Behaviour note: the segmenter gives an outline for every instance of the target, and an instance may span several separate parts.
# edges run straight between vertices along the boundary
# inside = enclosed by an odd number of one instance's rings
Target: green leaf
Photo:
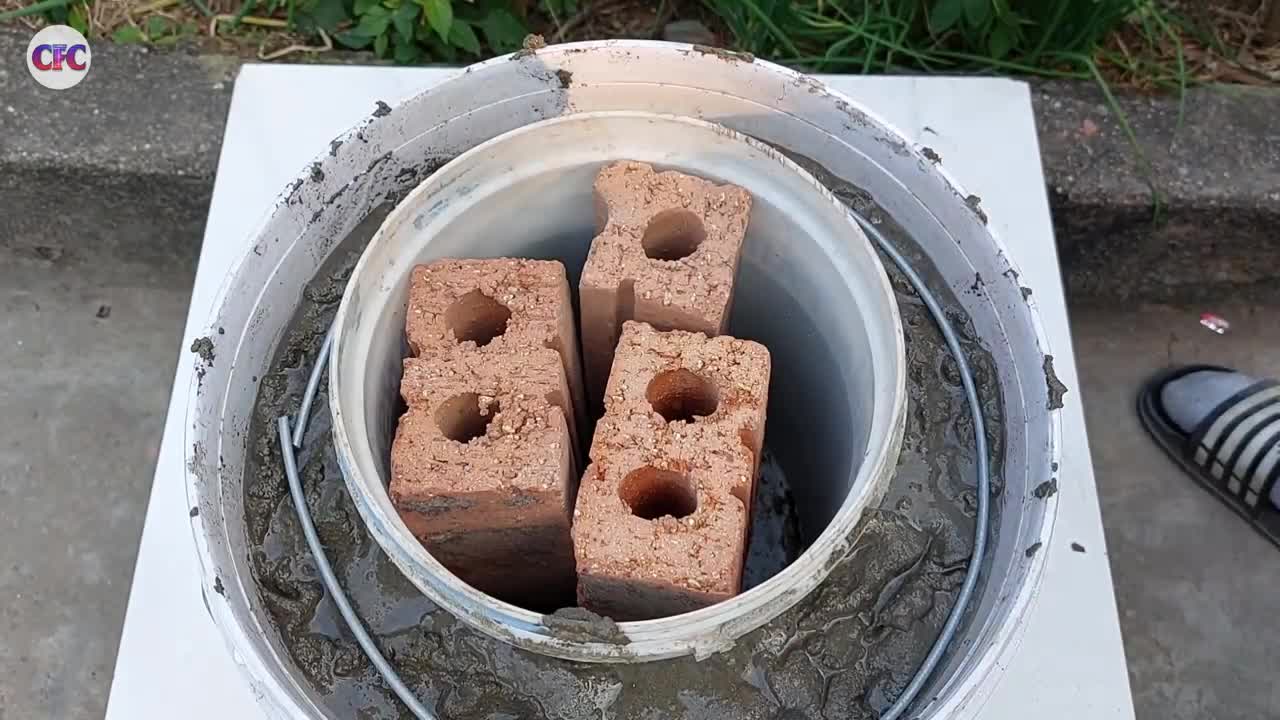
[[[317,0],[304,15],[304,22],[299,23],[305,31],[308,21],[315,27],[321,28],[331,33],[335,31],[340,24],[349,19],[348,12],[342,0]]]
[[[1003,59],[1008,55],[1014,44],[1014,29],[1007,25],[997,24],[993,29],[988,39],[990,53],[993,58],[998,59]]]
[[[504,10],[498,9],[492,11],[481,21],[480,26],[487,42],[491,48],[500,53],[512,52],[520,48],[527,33],[525,26],[512,14]]]
[[[380,4],[380,0],[355,0],[353,7],[354,15],[358,17],[364,15],[371,9]]]
[[[464,22],[455,22],[450,31],[448,39],[448,43],[464,50],[474,55],[480,55],[481,51],[479,40],[470,25]]]
[[[405,3],[396,9],[392,16],[392,23],[402,38],[412,39],[414,36],[414,27],[421,10],[418,5],[411,3]]]
[[[164,35],[168,32],[170,26],[168,19],[154,15],[147,18],[145,28],[145,34],[150,38],[154,40]]]
[[[345,31],[334,34],[334,39],[345,47],[352,49],[362,49],[370,45],[374,41],[374,36],[364,35],[360,34],[354,31]]]
[[[360,22],[352,32],[357,35],[362,35],[372,39],[384,33],[390,24],[391,20],[391,12],[376,4],[360,17]]]
[[[68,14],[67,24],[79,32],[84,35],[88,35],[88,18],[87,9],[84,3],[71,8]]]
[[[40,13],[42,7],[47,8],[43,10],[43,14],[47,20],[54,24],[67,24],[68,20],[69,12],[66,2],[62,2],[50,8],[46,3],[37,3],[22,10],[23,14],[27,15]],[[19,11],[9,11],[0,15],[4,15],[6,21],[11,17],[17,17],[18,15],[10,14]],[[30,8],[36,8],[34,11]]]
[[[929,15],[929,24],[932,31],[937,34],[943,33],[955,26],[962,16],[964,11],[966,0],[938,0]]]
[[[991,14],[992,10],[992,0],[966,0],[964,9],[966,19],[970,27],[977,28],[984,26]]]
[[[129,25],[125,25],[118,28],[112,35],[112,40],[118,43],[125,44],[145,42],[146,37],[139,28]]]
[[[422,4],[428,22],[442,40],[448,42],[449,32],[453,24],[454,18],[452,0],[419,0]]]
[[[388,46],[388,34],[381,34],[376,39],[374,43],[374,53],[380,58],[386,57]]]
[[[397,35],[393,57],[396,63],[401,64],[411,64],[416,62],[421,56],[421,51],[415,43],[412,35],[406,36],[398,34]]]

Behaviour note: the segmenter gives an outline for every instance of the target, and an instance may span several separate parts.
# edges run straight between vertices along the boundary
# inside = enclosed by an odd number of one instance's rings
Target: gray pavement
[[[1190,480],[1149,441],[1132,410],[1135,390],[1148,374],[1170,363],[1200,362],[1226,365],[1280,378],[1280,306],[1225,304],[1182,309],[1156,306],[1125,310],[1072,307],[1072,325],[1087,420],[1133,690],[1140,720],[1253,720],[1276,717],[1280,709],[1280,686],[1274,680],[1280,664],[1280,553]],[[1231,332],[1219,337],[1198,325],[1200,311],[1216,312],[1233,323]]]
[[[97,720],[103,713],[116,651],[193,276],[190,263],[130,263],[91,243],[66,244],[57,232],[36,234],[0,235],[0,579],[0,720]]]

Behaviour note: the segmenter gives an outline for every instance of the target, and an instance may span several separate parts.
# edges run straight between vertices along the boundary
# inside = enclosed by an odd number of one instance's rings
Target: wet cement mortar
[[[732,648],[697,662],[693,657],[637,664],[575,664],[523,651],[482,634],[433,605],[398,570],[368,534],[346,491],[331,444],[327,384],[322,384],[298,461],[309,509],[339,579],[373,636],[413,691],[440,717],[450,720],[669,720],[734,720],[873,719],[899,695],[939,634],[971,561],[977,502],[972,424],[955,363],[918,295],[885,257],[904,323],[908,369],[908,417],[898,470],[880,507],[863,516],[850,546],[819,588],[773,621],[739,639]],[[253,576],[286,650],[331,718],[411,718],[367,660],[345,627],[317,572],[290,502],[275,431],[275,418],[298,408],[308,375],[355,262],[377,223],[366,222],[341,244],[307,288],[257,397],[245,483],[245,507]],[[963,344],[983,400],[993,472],[993,537],[998,523],[1004,411],[992,357],[982,347],[970,321],[913,241],[862,192],[802,158],[796,158],[853,208],[876,222],[940,296]],[[804,548],[782,470],[766,456],[747,569],[748,586],[776,573]]]

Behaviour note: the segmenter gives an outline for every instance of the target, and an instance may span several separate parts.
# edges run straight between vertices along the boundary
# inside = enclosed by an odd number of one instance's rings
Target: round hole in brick
[[[718,388],[714,383],[684,368],[661,372],[651,380],[646,390],[646,397],[653,409],[669,422],[682,421],[690,422],[697,417],[711,415],[717,410],[719,397]]]
[[[442,434],[449,439],[461,443],[467,443],[474,439],[485,435],[488,427],[499,410],[498,402],[492,401],[482,408],[480,402],[480,395],[473,393],[463,393],[452,397],[439,405],[435,413],[435,421]]]
[[[646,255],[649,259],[668,260],[678,260],[693,254],[705,239],[706,235],[705,227],[698,215],[687,209],[678,208],[662,211],[653,217],[646,228],[641,242]]]
[[[458,342],[472,341],[482,347],[505,333],[511,312],[508,308],[479,290],[473,290],[455,300],[445,311],[445,323]]]
[[[632,471],[625,476],[619,488],[619,494],[634,515],[646,520],[653,520],[667,515],[678,519],[692,514],[697,508],[697,495],[693,484],[686,475],[676,472],[647,466]]]

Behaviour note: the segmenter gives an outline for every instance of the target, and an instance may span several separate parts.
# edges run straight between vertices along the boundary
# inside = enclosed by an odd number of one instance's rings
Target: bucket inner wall
[[[755,195],[738,274],[728,335],[760,342],[770,350],[773,365],[765,437],[765,454],[745,577],[749,588],[787,567],[826,527],[847,497],[868,444],[872,426],[874,373],[868,333],[848,279],[823,248],[811,240],[811,230],[766,195]],[[565,264],[576,306],[578,281],[593,237],[597,231],[592,183],[602,164],[593,162],[527,175],[488,198],[469,197],[415,259],[517,257],[560,261]],[[384,481],[390,477],[389,458],[397,420],[404,407],[399,392],[403,358],[409,354],[404,332],[409,277],[390,268],[380,278],[395,298],[373,318],[363,316],[359,322],[374,322],[373,344],[364,367],[366,429]],[[392,267],[380,257],[370,257],[370,267]],[[658,169],[693,171],[679,166],[659,165]],[[708,177],[715,182],[733,182],[733,177]]]

